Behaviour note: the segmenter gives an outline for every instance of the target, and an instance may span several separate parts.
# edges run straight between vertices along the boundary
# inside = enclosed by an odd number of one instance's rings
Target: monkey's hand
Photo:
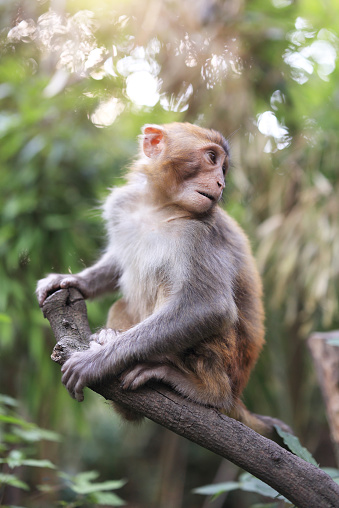
[[[79,402],[83,401],[84,397],[83,392],[83,388],[100,380],[102,374],[100,371],[100,358],[103,353],[103,349],[101,345],[94,341],[91,341],[89,349],[81,352],[74,352],[61,368],[63,374],[62,378],[62,382],[68,390],[71,396]]]
[[[62,382],[66,387],[73,398],[80,402],[84,400],[83,389],[87,386],[99,382],[107,374],[116,374],[118,369],[117,363],[115,360],[114,350],[116,349],[114,338],[118,342],[119,333],[112,329],[104,329],[96,334],[91,335],[91,340],[89,349],[79,352],[74,352],[61,368],[63,374],[62,378]],[[109,342],[109,348],[105,347]]]
[[[88,284],[85,279],[78,275],[56,274],[49,274],[46,278],[39,280],[37,286],[36,291],[36,295],[40,306],[42,306],[46,298],[57,290],[72,287],[77,288],[82,294],[86,298],[90,297],[90,292]]]

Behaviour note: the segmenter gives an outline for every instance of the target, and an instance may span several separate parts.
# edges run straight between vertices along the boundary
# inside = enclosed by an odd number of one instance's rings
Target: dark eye
[[[215,152],[213,151],[208,151],[207,153],[208,157],[210,160],[212,164],[216,164],[217,158],[217,156]]]
[[[222,171],[225,176],[227,169],[227,167],[225,161],[222,166]]]

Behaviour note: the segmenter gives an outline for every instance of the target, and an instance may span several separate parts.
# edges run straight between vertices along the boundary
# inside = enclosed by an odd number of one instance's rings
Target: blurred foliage
[[[225,492],[230,492],[238,489],[245,492],[251,492],[259,494],[265,498],[276,500],[275,504],[268,501],[261,504],[255,504],[250,508],[284,508],[293,507],[292,503],[274,489],[249,473],[245,472],[240,475],[238,481],[219,483],[215,483],[212,485],[207,485],[194,490],[198,494],[211,496],[215,499]],[[317,463],[309,451],[303,447],[297,437],[289,433],[284,431],[279,426],[275,426],[277,431],[289,451],[318,468]],[[323,468],[323,471],[327,473],[336,483],[339,483],[339,470],[334,468]]]
[[[86,395],[86,403],[79,407],[67,395],[60,383],[60,371],[48,360],[54,341],[47,323],[43,319],[34,297],[35,281],[50,271],[75,272],[92,263],[106,242],[99,209],[109,187],[122,183],[123,170],[137,153],[137,137],[143,124],[185,120],[220,130],[231,142],[233,165],[225,195],[225,208],[239,221],[250,236],[263,277],[267,302],[267,345],[246,392],[246,404],[257,412],[274,415],[292,424],[319,461],[333,462],[320,395],[304,341],[311,331],[338,327],[339,265],[338,133],[339,116],[338,45],[339,8],[336,1],[249,0],[137,0],[16,0],[0,1],[0,281],[0,314],[1,390],[20,399],[25,411],[44,427],[54,426],[67,435],[71,445],[57,451],[78,471],[81,461],[101,470],[107,478],[121,476],[132,477],[125,497],[136,506],[149,506],[155,498],[157,508],[197,507],[198,501],[188,490],[212,480],[219,460],[204,451],[180,445],[186,467],[185,495],[182,499],[183,484],[171,475],[172,492],[177,491],[176,501],[160,500],[167,469],[162,430],[150,424],[135,430],[122,430],[115,419],[95,396]],[[89,319],[94,329],[104,323],[110,299],[89,303]],[[230,494],[227,506],[246,507],[245,501]],[[108,445],[116,451],[107,455]],[[160,486],[152,485],[155,477]]]
[[[51,461],[29,458],[38,453],[38,446],[41,441],[60,441],[60,435],[53,432],[44,430],[22,418],[18,413],[18,402],[11,397],[0,394],[0,461],[5,471],[0,473],[0,499],[3,500],[6,495],[6,489],[12,487],[30,492],[25,501],[25,507],[37,507],[37,502],[52,506],[62,506],[69,508],[103,505],[108,506],[121,506],[125,504],[115,493],[109,491],[116,490],[124,485],[125,481],[92,482],[98,478],[99,474],[94,471],[88,471],[73,475],[60,471],[56,471],[54,477],[45,476],[42,485],[29,485],[20,479],[15,472],[19,471],[20,476],[23,477],[22,470],[26,471],[25,478],[29,478],[28,468],[40,468],[49,470],[57,470],[56,466]],[[59,501],[55,494],[61,491],[63,501]]]

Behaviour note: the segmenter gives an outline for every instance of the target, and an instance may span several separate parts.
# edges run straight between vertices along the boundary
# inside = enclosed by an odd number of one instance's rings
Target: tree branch
[[[106,399],[114,401],[138,412],[152,420],[225,458],[259,478],[278,491],[299,508],[336,508],[339,504],[339,487],[326,473],[287,451],[272,441],[258,434],[241,423],[230,418],[216,410],[198,405],[182,397],[162,384],[156,384],[142,388],[134,392],[121,389],[119,382],[115,377],[108,381],[110,382],[89,387]],[[82,296],[76,289],[71,288],[57,291],[46,299],[42,309],[46,318],[49,320],[57,342],[52,354],[52,359],[62,365],[73,351],[87,348],[91,332],[88,324],[86,306]]]

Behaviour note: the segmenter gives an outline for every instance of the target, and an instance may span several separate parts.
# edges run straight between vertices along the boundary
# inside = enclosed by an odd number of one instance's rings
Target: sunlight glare
[[[90,117],[91,120],[94,125],[99,128],[107,127],[112,124],[119,115],[123,112],[124,108],[124,104],[117,98],[113,97],[108,100],[101,102],[95,111]]]
[[[266,152],[270,152],[274,151],[273,147],[272,139],[273,137],[276,144],[276,149],[281,150],[289,145],[291,141],[287,127],[280,124],[278,120],[272,111],[266,111],[257,117],[257,126],[260,132],[266,136],[269,136],[271,139],[268,140],[264,150]]]
[[[126,82],[126,92],[128,96],[132,102],[139,106],[147,106],[152,107],[156,105],[159,100],[160,96],[158,91],[159,85],[158,80],[150,72],[144,71],[138,71],[132,73],[127,77]]]

